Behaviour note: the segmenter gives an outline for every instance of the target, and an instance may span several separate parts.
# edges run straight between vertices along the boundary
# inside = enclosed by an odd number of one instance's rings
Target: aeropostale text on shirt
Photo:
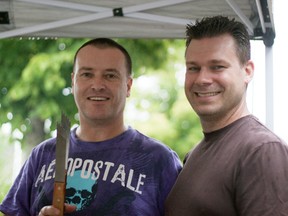
[[[82,158],[69,158],[67,166],[68,168],[67,175],[73,177],[75,170],[81,170],[81,178],[86,179],[99,180],[106,181],[110,181],[111,183],[115,183],[119,182],[122,186],[140,194],[142,194],[141,186],[145,184],[144,179],[145,181],[146,175],[141,173],[135,176],[135,171],[132,169],[127,169],[124,164],[120,164],[116,165],[115,163],[107,161],[94,161],[90,159],[83,160]],[[37,179],[35,183],[35,187],[38,187],[39,183],[43,183],[45,181],[55,178],[55,159],[48,165],[43,165]]]

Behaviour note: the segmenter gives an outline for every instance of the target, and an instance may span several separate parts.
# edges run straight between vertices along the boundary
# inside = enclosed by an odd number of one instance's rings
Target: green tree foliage
[[[134,80],[131,97],[128,101],[126,116],[133,115],[130,120],[132,125],[144,133],[150,136],[162,141],[176,151],[181,159],[183,160],[188,151],[202,138],[202,132],[198,118],[191,108],[186,98],[183,90],[185,69],[184,54],[184,42],[181,40],[165,40],[163,42],[168,44],[164,50],[159,48],[159,53],[165,53],[165,58],[161,61],[165,63],[158,68],[148,68],[149,72],[145,73]],[[150,52],[154,51],[152,48]]]
[[[77,49],[86,39],[63,39],[51,40],[6,39],[0,41],[0,63],[1,67],[0,80],[0,123],[11,123],[13,131],[18,130],[23,136],[14,137],[20,140],[25,151],[30,154],[31,148],[50,136],[61,116],[61,112],[67,113],[73,124],[77,124],[77,111],[70,90],[74,54]],[[128,101],[128,108],[133,109],[133,113],[140,113],[146,117],[141,118],[136,114],[129,117],[130,124],[144,133],[164,142],[176,151],[182,159],[192,146],[196,144],[202,136],[198,119],[186,101],[183,90],[183,84],[179,80],[179,65],[184,65],[184,40],[170,40],[116,39],[128,50],[132,57],[134,77],[134,84],[131,97]],[[143,90],[140,86],[145,86],[149,89]]]
[[[4,198],[8,191],[11,185],[12,179],[12,174],[11,170],[13,169],[13,164],[14,150],[14,146],[10,144],[9,137],[1,131],[0,132],[1,141],[0,150],[1,154],[0,161],[0,168],[1,172],[0,179],[0,186],[1,184],[0,191],[0,203]]]
[[[13,39],[9,39],[0,41],[0,50],[6,50],[0,53],[0,62],[2,67],[0,77],[0,106],[1,110],[0,115],[1,123],[11,122],[12,130],[20,130],[24,135],[21,141],[23,143],[22,147],[27,149],[28,154],[32,147],[46,138],[50,136],[49,131],[44,131],[44,122],[48,119],[55,124],[61,111],[71,114],[77,110],[72,106],[73,100],[72,96],[62,94],[63,89],[69,88],[70,84],[70,71],[72,71],[72,62],[73,57],[72,52],[75,46],[80,44],[80,41],[74,41],[70,39],[64,40],[31,40],[25,39],[21,40]]]

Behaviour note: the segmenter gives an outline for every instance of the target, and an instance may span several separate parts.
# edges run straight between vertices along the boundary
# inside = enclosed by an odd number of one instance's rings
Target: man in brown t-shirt
[[[218,16],[201,19],[193,25],[187,25],[187,47],[185,55],[186,63],[185,93],[192,107],[199,116],[205,137],[186,157],[184,167],[166,201],[165,212],[167,216],[259,216],[288,215],[288,147],[284,142],[255,118],[248,110],[246,102],[246,91],[248,84],[252,79],[254,71],[254,65],[250,58],[250,46],[249,35],[244,25],[241,23],[223,16]]]

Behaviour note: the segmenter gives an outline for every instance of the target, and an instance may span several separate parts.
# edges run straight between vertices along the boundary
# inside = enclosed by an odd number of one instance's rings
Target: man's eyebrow
[[[79,71],[85,70],[86,71],[90,71],[94,69],[90,67],[82,66],[84,67],[79,68]]]
[[[192,65],[196,65],[198,64],[194,61],[186,61],[186,66],[187,64],[191,65],[194,64]]]
[[[114,68],[108,68],[103,71],[108,72],[112,72],[117,74],[121,74],[120,71]]]
[[[107,68],[102,71],[104,72],[112,72],[110,73],[114,72],[113,73],[121,74],[120,71],[115,68]],[[91,71],[95,70],[91,67],[87,66],[84,66],[80,68],[79,69],[78,71],[81,72],[85,71],[83,72],[88,71],[86,72]]]
[[[109,68],[105,69],[105,71],[118,72],[119,74],[119,71],[117,69],[113,68]]]
[[[219,63],[225,63],[225,61],[220,59],[214,59],[208,62],[216,64]]]
[[[217,59],[211,59],[213,60],[209,60],[208,63],[209,63],[212,64],[210,63],[214,64],[225,63],[226,61],[225,60]],[[186,61],[186,64],[193,65],[197,65],[198,63],[194,61]]]

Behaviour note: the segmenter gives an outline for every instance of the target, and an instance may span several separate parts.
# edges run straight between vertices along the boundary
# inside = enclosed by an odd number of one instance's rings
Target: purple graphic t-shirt
[[[101,142],[81,142],[75,135],[75,129],[71,131],[68,163],[66,193],[66,202],[73,205],[77,206],[77,211],[69,215],[79,215],[83,216],[88,215],[107,215],[127,216],[132,215],[155,216],[164,215],[163,204],[181,169],[181,163],[176,153],[165,145],[140,133],[136,130],[129,128],[126,132],[112,139]],[[43,206],[52,204],[53,187],[55,171],[55,143],[56,139],[52,138],[43,142],[35,148],[21,170],[11,189],[0,206],[0,211],[10,215],[32,216],[37,215]]]

